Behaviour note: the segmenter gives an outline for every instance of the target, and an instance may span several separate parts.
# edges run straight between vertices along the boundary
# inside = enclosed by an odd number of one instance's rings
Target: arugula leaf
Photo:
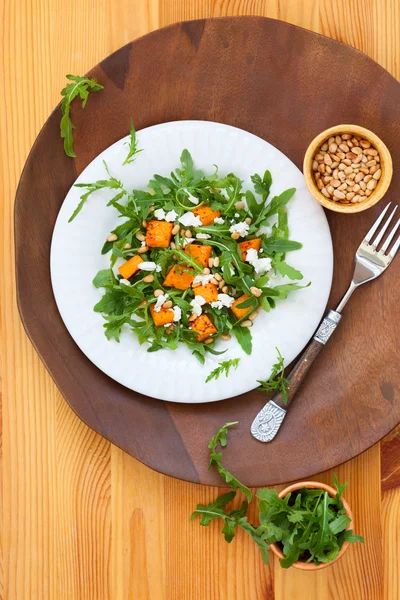
[[[229,422],[224,425],[210,441],[208,447],[210,450],[210,457],[209,468],[216,466],[219,473],[222,479],[235,491],[239,488],[245,495],[248,502],[252,501],[252,494],[249,488],[240,482],[229,472],[225,469],[221,463],[222,453],[218,453],[216,450],[217,444],[220,443],[221,447],[226,447],[227,443],[227,438],[228,428],[239,423],[237,422]]]
[[[132,120],[131,118],[130,125],[130,130],[129,151],[127,155],[127,156],[122,164],[125,165],[134,162],[134,156],[143,151],[137,149],[137,142],[136,131]]]
[[[233,358],[235,359],[230,359],[226,361],[220,362],[218,367],[215,368],[208,376],[205,381],[206,383],[213,379],[218,379],[220,375],[224,373],[227,378],[231,367],[237,369],[241,358]]]
[[[252,336],[249,328],[243,327],[239,326],[233,326],[232,330],[235,336],[241,347],[246,354],[250,355],[252,351]]]
[[[277,256],[272,261],[273,266],[282,276],[286,276],[293,280],[299,280],[303,279],[303,275],[300,271],[289,265],[283,260]]]
[[[275,252],[280,253],[284,253],[292,251],[302,249],[302,244],[296,241],[281,239],[280,240],[274,239],[270,240],[268,239],[262,242],[262,247],[266,254],[271,254]]]
[[[60,124],[60,132],[61,136],[64,140],[64,150],[67,156],[71,157],[75,157],[76,155],[73,148],[73,130],[75,127],[70,118],[70,109],[72,101],[78,96],[82,99],[82,109],[86,106],[88,96],[90,92],[96,92],[102,90],[103,86],[98,83],[96,79],[91,79],[84,77],[76,76],[69,74],[65,77],[72,82],[67,84],[60,93],[63,97],[61,104],[61,110],[62,116]]]
[[[119,344],[120,340],[120,335],[123,325],[130,322],[130,314],[124,314],[122,315],[104,315],[103,318],[108,322],[103,325],[105,329],[105,334],[108,340],[114,338]]]
[[[272,177],[270,171],[266,170],[262,179],[257,173],[250,177],[254,185],[255,192],[260,195],[261,195],[263,204],[268,197],[270,192],[270,188],[272,184]]]
[[[116,281],[114,274],[111,268],[107,269],[101,270],[97,273],[92,282],[96,288],[107,287],[114,285]]]
[[[304,289],[310,286],[312,282],[310,282],[306,285],[302,286],[291,283],[276,286],[272,288],[276,293],[277,291],[277,299],[286,299],[289,293],[292,291],[300,289]]]
[[[99,180],[93,183],[85,183],[75,184],[75,187],[83,188],[87,188],[88,191],[80,196],[81,200],[77,207],[70,218],[68,222],[72,222],[82,209],[86,201],[90,195],[96,191],[103,189],[118,189],[122,190],[122,195],[125,195],[126,193],[121,182],[112,176],[110,175],[106,162],[102,161],[109,176],[109,179],[105,180]],[[121,193],[116,196],[121,197]],[[113,199],[109,202],[112,203]]]
[[[257,380],[261,384],[257,391],[264,391],[268,393],[275,391],[280,392],[283,397],[283,403],[286,404],[288,400],[288,392],[290,388],[290,384],[289,380],[285,378],[284,373],[284,360],[278,348],[276,348],[278,356],[277,358],[277,362],[273,365],[269,379],[266,381]]]
[[[280,208],[286,205],[293,196],[296,191],[296,188],[289,188],[281,193],[280,195],[273,198],[270,203],[266,208],[266,211],[263,219],[267,219],[277,213]]]

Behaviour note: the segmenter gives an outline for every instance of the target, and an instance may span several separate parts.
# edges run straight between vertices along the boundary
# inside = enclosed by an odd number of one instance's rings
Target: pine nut
[[[355,184],[353,188],[354,193],[355,192],[358,192],[360,190],[360,186],[359,184]]]
[[[354,192],[350,192],[346,194],[346,199],[351,201],[355,196],[355,193]]]
[[[349,148],[347,144],[342,143],[342,144],[339,145],[339,149],[343,151],[341,152],[347,153],[345,152],[349,152]]]
[[[329,185],[330,186],[327,186],[326,190],[327,188],[327,190],[330,195],[333,195],[334,191],[335,188],[333,186]]]
[[[336,167],[338,167],[340,160],[339,160],[332,162],[331,167],[332,169],[336,169]]]
[[[371,147],[371,142],[367,141],[369,140],[362,139],[361,141],[360,139],[360,145],[363,149],[367,149]]]
[[[145,241],[146,238],[145,237],[142,233],[138,232],[135,235],[136,239],[138,239],[140,241]]]
[[[124,245],[124,249],[131,249],[132,247],[132,245],[128,243],[127,243]]]
[[[367,190],[374,190],[377,184],[377,181],[375,179],[371,179],[368,183],[367,186]]]
[[[369,174],[373,175],[379,170],[379,166],[377,165],[370,167],[369,172]]]
[[[172,249],[176,249],[176,244],[173,242],[170,243],[170,248]]]
[[[252,219],[249,217],[248,216],[245,220],[245,224],[246,222],[249,226],[252,222]]]
[[[149,210],[149,212],[153,212],[155,207],[153,206],[155,205],[150,205]]]
[[[110,234],[106,239],[107,242],[113,242],[117,240],[118,240],[118,236],[115,234]]]
[[[361,196],[360,195],[356,195],[356,197],[355,195],[351,201],[353,203],[359,202],[361,198]]]
[[[341,162],[338,167],[340,171],[344,171],[345,168],[346,170],[347,165],[345,163]]]
[[[379,153],[378,152],[376,149],[372,148],[366,148],[368,149],[364,150],[364,154],[371,156],[375,156]]]
[[[188,321],[191,322],[195,321],[197,319],[197,315],[194,313],[189,317]]]
[[[148,225],[146,220],[143,220],[142,222],[142,226],[143,228],[147,228],[147,224]]]
[[[254,286],[252,286],[250,287],[250,291],[254,297],[260,297],[262,293],[262,291],[258,288]]]
[[[382,171],[380,170],[382,169],[378,169],[373,175],[374,180],[379,180],[381,176]]]
[[[180,235],[183,237],[185,237],[185,231],[182,227],[180,230]]]
[[[332,173],[332,169],[331,167],[327,165],[325,169],[326,173],[330,174]]]
[[[360,172],[364,173],[366,175],[370,174],[369,173],[369,169],[365,167],[361,167],[363,168],[360,168]]]
[[[346,176],[344,173],[344,171],[339,171],[338,175],[338,179],[342,182],[345,180]]]
[[[350,134],[342,134],[342,138],[343,140],[347,140],[351,139],[352,135]]]
[[[240,210],[244,208],[245,206],[243,202],[238,202],[235,204],[235,208],[238,210]]]
[[[214,342],[214,339],[210,337],[211,338],[207,338],[204,342],[207,346],[208,345]]]
[[[338,152],[337,155],[336,155],[339,160],[343,160],[346,156],[345,153],[341,152]]]
[[[342,137],[338,135],[335,137],[335,141],[339,147],[342,142]]]
[[[347,185],[348,184],[344,183],[340,186],[338,187],[340,188],[336,188],[340,191],[343,191],[347,189]]]
[[[343,164],[347,165],[348,168],[352,163],[353,162],[349,159],[346,158],[342,160]]]
[[[144,253],[148,251],[148,247],[147,246],[143,246],[141,247],[136,251],[140,254]]]
[[[318,162],[315,160],[314,159],[312,165],[313,171],[317,171],[318,167]]]
[[[353,152],[350,152],[346,153],[346,158],[352,160],[350,161],[354,161],[357,157],[357,154],[354,154]]]
[[[330,195],[326,188],[325,187],[321,189],[321,193],[326,197],[329,198],[330,196]]]
[[[360,181],[360,186],[361,190],[365,191],[367,188],[367,183],[366,185],[365,181]]]
[[[239,232],[235,232],[231,234],[231,238],[235,240],[239,239],[240,235]]]
[[[215,277],[214,277],[210,279],[210,283],[215,284],[213,285],[218,285],[218,282]]]
[[[255,311],[249,315],[248,318],[250,321],[254,321],[257,317],[258,315],[258,311]]]
[[[363,152],[363,150],[361,148],[357,147],[353,147],[352,152],[358,155],[362,154]]]
[[[192,237],[192,231],[190,230],[186,230],[185,233],[185,237],[190,238]]]
[[[196,288],[201,286],[202,285],[201,282],[197,282],[192,284],[192,288]]]
[[[325,165],[326,165],[330,166],[332,163],[333,162],[329,154],[325,154],[324,157],[324,161]]]
[[[335,188],[339,187],[341,183],[340,182],[338,179],[332,179],[330,183],[330,185],[334,187]]]
[[[365,183],[367,183],[372,179],[372,175],[369,174],[365,176],[364,179]]]
[[[329,144],[327,145],[330,145],[334,143],[335,141],[335,136],[334,138],[333,136],[329,138],[327,143]]]
[[[357,183],[363,180],[365,175],[363,174],[365,173],[359,172],[361,173],[357,173],[355,178],[355,182]]]
[[[210,269],[208,268],[204,268],[203,270],[203,274],[207,275],[210,274]]]
[[[148,275],[143,278],[144,283],[145,282],[146,283],[150,283],[154,281],[154,276],[151,274]]]
[[[214,276],[216,280],[217,278],[217,281],[221,281],[222,280],[222,276],[218,273],[215,273]],[[216,265],[215,264],[215,260],[217,259],[214,259],[214,266],[218,266]]]
[[[208,259],[208,267],[211,269],[214,265],[214,261],[213,257],[212,257]]]
[[[344,173],[347,175],[349,175],[353,173],[353,171],[352,167],[348,166],[350,167],[346,167],[348,168],[344,169]]]
[[[371,195],[372,194],[372,190],[368,189],[365,191],[365,196],[367,196],[367,197]]]
[[[224,285],[226,286],[223,286],[221,290],[223,294],[224,292],[226,295],[229,291],[229,290],[228,286]]]
[[[173,234],[171,235],[176,235],[180,231],[180,227],[178,223],[177,225],[174,226],[171,232]]]
[[[154,296],[157,297],[158,297],[163,294],[163,290],[159,289],[156,289],[154,292]]]
[[[321,150],[325,152],[327,152],[328,148],[328,145],[329,144],[325,143],[321,146]]]
[[[318,179],[317,182],[317,188],[318,186],[319,190],[323,190],[321,189],[325,186],[324,185],[321,179]]]
[[[334,155],[336,152],[338,147],[336,143],[330,143],[329,148],[329,152],[333,153]]]
[[[330,176],[324,176],[322,179],[322,181],[326,184],[330,182],[333,178]]]
[[[342,200],[345,199],[345,194],[337,189],[336,189],[334,193],[334,198],[335,196],[338,200]]]
[[[318,162],[322,162],[324,158],[322,154],[319,153],[315,155],[315,160]]]
[[[231,335],[229,334],[228,334],[225,333],[221,335],[221,339],[222,339],[227,341],[231,339]]]
[[[325,164],[323,164],[321,163],[318,168],[318,171],[322,174],[326,173],[325,172]]]
[[[218,284],[219,287],[222,291],[222,289],[225,285],[225,281],[222,279],[221,279]]]
[[[240,323],[240,326],[244,328],[247,328],[252,326],[253,324],[251,320],[248,319]]]
[[[220,261],[219,257],[215,257],[214,260],[214,267],[218,267],[220,263]]]
[[[362,154],[357,154],[353,164],[357,164],[361,162],[362,160]]]
[[[172,308],[173,303],[171,302],[173,301],[169,300],[165,302],[164,301],[163,308],[167,309]]]
[[[376,165],[377,164],[375,159],[373,159],[371,160],[366,163],[366,167],[372,167]]]

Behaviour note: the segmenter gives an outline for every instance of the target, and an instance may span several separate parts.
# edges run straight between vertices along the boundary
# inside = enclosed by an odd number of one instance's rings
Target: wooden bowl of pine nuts
[[[325,130],[312,141],[307,150],[304,158],[303,169],[306,183],[310,192],[324,207],[337,212],[346,213],[354,213],[363,211],[373,206],[384,196],[391,182],[393,170],[391,155],[387,147],[378,136],[368,129],[355,125],[343,124]]]

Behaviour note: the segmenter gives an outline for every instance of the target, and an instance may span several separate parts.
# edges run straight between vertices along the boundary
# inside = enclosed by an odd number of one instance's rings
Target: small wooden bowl
[[[392,159],[389,150],[379,137],[371,131],[360,126],[347,124],[343,124],[329,128],[318,135],[310,144],[305,154],[303,165],[304,176],[309,190],[319,203],[326,208],[337,212],[346,213],[355,213],[360,212],[372,207],[384,196],[391,182],[393,171]],[[349,133],[360,136],[369,141],[376,149],[379,153],[380,157],[382,174],[378,184],[369,197],[361,202],[353,204],[344,204],[328,199],[322,194],[318,188],[313,174],[312,163],[315,155],[320,146],[332,136],[340,135],[344,133]]]
[[[284,498],[289,492],[293,492],[303,488],[314,489],[319,489],[327,492],[333,498],[336,494],[336,489],[323,483],[308,481],[303,482],[299,482],[291,485],[282,490],[279,494],[279,498]],[[312,562],[308,563],[300,561],[293,563],[292,567],[302,570],[311,571],[323,569],[331,565],[342,557],[348,548],[350,543],[346,540],[335,559],[328,563],[321,563],[319,566]],[[353,518],[353,514],[347,502],[342,498],[341,498],[346,514],[350,517],[351,521],[346,529],[351,529]],[[271,544],[270,549],[278,558],[284,558],[284,555],[280,549],[276,544]]]

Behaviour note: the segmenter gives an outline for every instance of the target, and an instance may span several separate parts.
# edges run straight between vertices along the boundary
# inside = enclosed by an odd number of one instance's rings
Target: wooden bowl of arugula
[[[347,550],[350,542],[363,541],[361,536],[354,535],[350,528],[353,520],[352,512],[348,504],[342,495],[347,483],[341,486],[334,475],[335,488],[320,482],[298,482],[287,487],[275,496],[275,501],[271,503],[271,498],[262,498],[263,489],[257,494],[261,501],[266,500],[269,510],[275,514],[270,514],[269,523],[276,530],[271,532],[276,541],[269,546],[272,551],[280,560],[280,564],[284,568],[293,567],[298,569],[310,571],[323,569],[337,561]],[[268,488],[265,492],[269,494]]]

